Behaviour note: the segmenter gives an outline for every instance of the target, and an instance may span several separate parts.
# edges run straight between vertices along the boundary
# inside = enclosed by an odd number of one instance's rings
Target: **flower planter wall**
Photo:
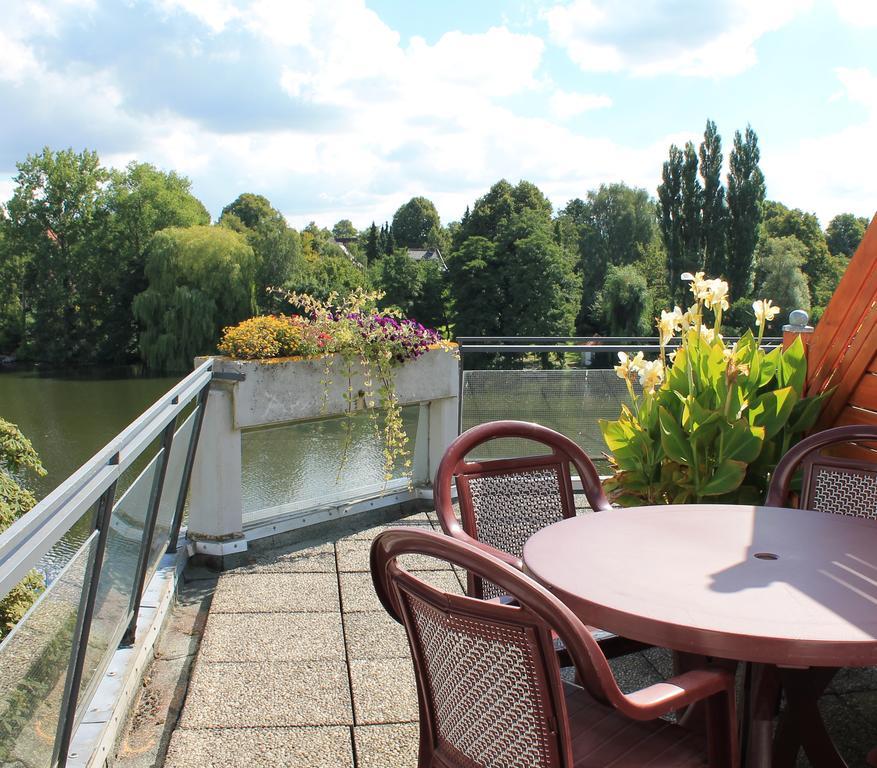
[[[348,382],[344,361],[333,359],[326,393],[326,361],[322,359],[285,359],[261,361],[242,361],[214,357],[214,377],[208,401],[195,465],[193,469],[188,534],[195,552],[220,558],[247,549],[243,531],[241,492],[241,429],[282,424],[346,414]],[[415,486],[428,485],[447,446],[457,434],[459,381],[457,358],[443,349],[431,349],[415,360],[407,362],[395,369],[395,390],[401,405],[420,404],[417,437],[412,448],[413,461],[412,478]],[[353,394],[365,389],[361,373],[357,371],[352,378]],[[319,515],[309,515],[308,523],[318,521]],[[290,522],[282,530],[299,527]]]

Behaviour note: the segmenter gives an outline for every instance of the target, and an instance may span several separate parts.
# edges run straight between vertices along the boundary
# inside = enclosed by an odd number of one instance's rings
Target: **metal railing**
[[[0,646],[0,763],[30,766],[66,766],[71,738],[98,683],[118,646],[132,644],[142,593],[166,551],[175,552],[213,369],[209,360],[174,387],[68,479],[0,535],[0,599],[16,588],[52,549],[75,533],[78,549]],[[133,479],[117,500],[117,492]]]

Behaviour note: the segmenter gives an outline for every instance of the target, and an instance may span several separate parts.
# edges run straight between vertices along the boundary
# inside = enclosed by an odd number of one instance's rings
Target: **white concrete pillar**
[[[429,403],[429,425],[428,476],[430,485],[434,480],[438,466],[445,451],[450,444],[458,435],[458,392],[456,396],[434,400]]]
[[[221,557],[246,550],[242,521],[241,472],[241,433],[235,424],[233,409],[233,384],[214,380],[210,391],[192,474],[187,538],[192,542],[195,554]]]

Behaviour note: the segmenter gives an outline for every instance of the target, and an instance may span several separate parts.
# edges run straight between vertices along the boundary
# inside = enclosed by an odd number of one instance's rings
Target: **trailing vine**
[[[367,408],[375,432],[382,445],[384,478],[390,480],[397,465],[401,464],[407,472],[412,464],[395,384],[396,369],[404,362],[418,358],[431,346],[453,349],[437,332],[403,316],[397,311],[376,309],[382,293],[357,289],[344,298],[332,293],[325,302],[306,294],[290,293],[284,297],[303,314],[290,317],[254,318],[225,330],[219,351],[234,357],[246,359],[286,356],[324,357],[321,406],[325,412],[331,386],[336,374],[343,376],[347,383],[343,396],[347,418],[340,471],[344,466],[352,438],[352,416],[361,408]],[[363,390],[354,388],[355,373],[361,374]],[[332,370],[340,362],[341,370]]]

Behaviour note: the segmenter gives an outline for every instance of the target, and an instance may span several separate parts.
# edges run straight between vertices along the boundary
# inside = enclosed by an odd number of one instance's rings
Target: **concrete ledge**
[[[136,626],[136,639],[133,647],[117,649],[88,707],[82,722],[74,733],[69,750],[67,764],[68,768],[102,768],[113,755],[119,733],[126,720],[132,702],[141,685],[143,674],[152,659],[154,646],[160,635],[173,603],[177,581],[176,556],[167,556],[163,564],[153,576],[143,596]]]

